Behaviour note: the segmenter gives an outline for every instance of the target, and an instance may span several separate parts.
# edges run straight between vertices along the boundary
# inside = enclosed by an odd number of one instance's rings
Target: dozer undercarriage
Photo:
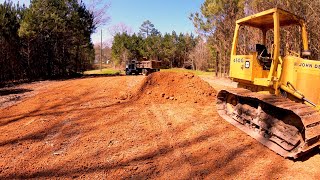
[[[314,109],[304,104],[294,102],[285,98],[273,95],[255,93],[246,89],[239,88],[233,89],[223,90],[219,92],[218,97],[217,107],[219,115],[232,124],[275,152],[284,157],[289,157],[296,158],[308,151],[316,146],[319,146],[319,139],[318,132],[320,132],[320,127],[317,123],[320,118],[319,113]]]

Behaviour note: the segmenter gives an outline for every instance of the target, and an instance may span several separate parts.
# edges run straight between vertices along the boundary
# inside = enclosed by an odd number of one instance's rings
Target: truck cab
[[[126,75],[130,75],[139,73],[138,72],[137,69],[137,65],[136,60],[130,60],[126,65],[126,70],[125,68]]]

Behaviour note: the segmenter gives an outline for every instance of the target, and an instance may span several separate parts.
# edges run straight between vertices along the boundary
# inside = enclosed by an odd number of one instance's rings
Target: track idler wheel
[[[228,114],[232,114],[235,110],[236,105],[237,107],[238,101],[238,100],[236,96],[232,94],[228,94],[226,98],[226,106],[227,112]]]

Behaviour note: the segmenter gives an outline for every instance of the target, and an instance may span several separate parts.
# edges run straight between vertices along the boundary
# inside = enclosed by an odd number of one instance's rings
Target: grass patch
[[[214,72],[208,72],[197,70],[190,70],[182,68],[173,68],[171,69],[162,69],[159,71],[168,72],[187,72],[192,73],[199,76],[199,75],[203,75],[207,76],[210,75],[214,75]]]
[[[123,71],[109,68],[105,68],[100,71],[101,70],[95,70],[85,71],[84,74],[87,75],[93,75],[98,74],[102,75],[100,74],[107,75],[118,75],[123,74]]]
[[[98,70],[94,70],[86,71],[83,73],[86,75],[123,75],[125,74],[124,71],[111,68],[105,68],[101,70],[103,71]],[[165,72],[173,72],[188,73],[192,73],[199,76],[213,76],[214,74],[214,72],[208,72],[197,70],[190,70],[182,68],[173,68],[171,69],[160,69],[160,71]]]

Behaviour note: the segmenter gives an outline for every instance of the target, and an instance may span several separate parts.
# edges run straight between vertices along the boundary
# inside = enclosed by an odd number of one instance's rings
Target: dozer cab
[[[236,25],[234,35],[230,63],[230,76],[233,81],[238,82],[238,88],[230,88],[219,91],[218,95],[217,108],[220,116],[252,137],[270,149],[284,157],[297,158],[308,152],[314,148],[319,147],[320,127],[320,115],[319,111],[320,99],[320,61],[310,59],[311,54],[308,48],[307,30],[305,20],[293,14],[278,8],[274,8],[236,21]],[[280,40],[285,38],[280,38],[280,29],[289,26],[298,26],[301,39],[301,52],[290,52],[283,56],[280,52]],[[255,50],[247,54],[239,54],[237,50],[239,35],[239,28],[248,26],[254,29],[262,34],[262,40],[255,45]],[[272,37],[271,46],[267,52],[266,42],[268,30]]]

